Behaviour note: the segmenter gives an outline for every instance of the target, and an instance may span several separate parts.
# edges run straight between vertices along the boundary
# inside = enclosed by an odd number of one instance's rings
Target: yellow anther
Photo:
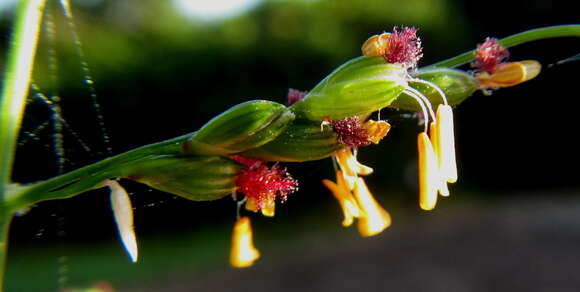
[[[361,213],[357,204],[344,179],[341,171],[337,171],[336,175],[337,183],[331,181],[326,179],[322,181],[325,186],[331,191],[334,196],[338,201],[343,211],[344,219],[341,225],[347,227],[353,224],[354,218],[358,218]]]
[[[261,208],[258,204],[258,200],[257,199],[252,197],[248,197],[246,202],[245,204],[245,208],[246,210],[254,212],[261,211],[262,215],[269,217],[273,217],[275,214],[275,196],[271,195],[273,196],[268,196],[268,198],[264,199]]]
[[[361,49],[363,56],[371,57],[380,56],[384,56],[387,52],[389,48],[388,40],[391,34],[389,33],[383,33],[379,35],[374,35],[372,36],[364,42]]]
[[[522,61],[518,62],[520,63],[524,66],[525,70],[525,76],[522,81],[523,82],[530,80],[538,76],[541,71],[541,65],[539,62],[532,60],[527,60],[526,61]]]
[[[353,156],[351,150],[347,148],[343,148],[343,149],[338,150],[335,155],[337,162],[339,165],[341,169],[348,176],[356,176],[356,170],[354,166],[349,163],[350,161],[350,157],[352,157]]]
[[[437,190],[440,184],[438,173],[437,159],[435,153],[428,136],[424,131],[418,135],[418,160],[419,182],[419,203],[421,208],[425,210],[431,210],[435,207],[437,200]]]
[[[256,212],[259,210],[257,202],[258,201],[254,198],[249,197],[246,202],[245,205],[246,210]]]
[[[452,108],[448,105],[438,105],[436,117],[437,123],[436,131],[438,143],[437,148],[439,152],[439,166],[440,174],[448,183],[455,183],[458,178],[456,162],[455,147],[454,134],[453,115]]]
[[[510,62],[499,64],[495,73],[489,75],[487,72],[483,72],[476,75],[476,79],[478,79],[481,88],[499,88],[510,87],[532,79],[540,73],[541,69],[541,64],[536,61],[530,60],[525,61],[515,62]]]
[[[231,266],[239,268],[248,267],[252,265],[260,256],[259,251],[253,246],[253,237],[250,220],[248,217],[241,217],[235,224],[232,237],[232,241],[230,257],[230,262]]]
[[[342,176],[342,180],[346,186],[349,191],[351,191],[354,189],[356,180],[358,176],[356,174],[354,175],[348,175],[345,171],[341,172]]]
[[[384,121],[380,121],[368,120],[368,121],[364,123],[363,127],[366,129],[370,139],[372,143],[377,144],[387,135],[391,127],[392,126],[388,123]]]
[[[440,170],[441,153],[439,150],[439,139],[437,127],[438,123],[432,122],[429,126],[429,136],[437,161],[438,174],[437,172],[438,177],[437,181],[439,182],[438,189],[439,193],[443,196],[449,196],[449,191],[447,185],[447,180],[442,174]]]
[[[360,234],[365,237],[373,236],[378,234],[391,225],[391,218],[388,212],[381,207],[371,194],[362,178],[357,178],[354,191],[354,195],[362,213],[358,220],[358,224],[357,226]]]
[[[342,170],[344,171],[347,176],[366,175],[373,173],[373,169],[358,162],[350,149],[344,148],[345,149],[337,150],[336,155],[337,161]]]
[[[269,217],[273,217],[275,214],[275,197],[273,194],[272,196],[268,196],[264,203],[264,206],[262,206],[261,211],[262,215]]]
[[[429,124],[429,137],[435,153],[438,160],[438,164],[441,159],[440,154],[439,147],[438,124],[437,122],[433,122]]]

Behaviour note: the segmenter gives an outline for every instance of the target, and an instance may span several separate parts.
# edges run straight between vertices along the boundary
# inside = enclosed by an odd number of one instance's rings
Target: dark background
[[[500,38],[532,28],[579,22],[578,14],[564,1],[261,1],[244,13],[219,20],[201,20],[180,15],[171,1],[72,1],[78,33],[83,44],[84,58],[80,58],[73,36],[55,1],[49,1],[47,19],[52,19],[57,33],[52,41],[45,28],[39,48],[34,79],[46,96],[55,93],[61,97],[62,116],[91,151],[86,152],[66,128],[64,131],[65,171],[108,157],[105,141],[90,97],[91,89],[84,84],[81,61],[89,64],[113,154],[194,131],[208,120],[233,105],[250,99],[268,99],[283,103],[289,87],[307,91],[340,64],[360,54],[360,46],[371,35],[402,25],[418,27],[425,51],[420,65],[427,65],[473,48],[487,36]],[[361,150],[360,160],[376,169],[367,181],[379,200],[394,215],[393,233],[369,243],[348,231],[343,239],[337,202],[321,187],[320,179],[333,177],[330,161],[288,165],[289,171],[301,182],[301,190],[279,207],[273,220],[254,216],[257,227],[267,230],[260,236],[267,250],[256,275],[269,269],[297,277],[292,284],[306,279],[289,272],[308,267],[342,265],[351,260],[338,254],[357,253],[345,247],[345,250],[330,249],[319,253],[309,249],[310,243],[297,252],[327,255],[315,263],[297,261],[294,266],[277,253],[276,246],[300,246],[326,234],[354,250],[375,250],[381,254],[380,242],[396,245],[414,231],[432,228],[450,236],[433,234],[420,239],[442,245],[466,241],[469,247],[482,242],[465,230],[480,230],[476,236],[501,238],[508,218],[488,217],[489,211],[550,206],[542,217],[573,213],[568,209],[579,205],[577,126],[578,62],[549,66],[579,53],[580,40],[563,38],[530,43],[511,49],[511,60],[537,59],[545,68],[534,81],[498,91],[489,97],[477,93],[455,109],[457,145],[460,181],[452,187],[452,198],[441,201],[433,216],[418,211],[414,168],[416,155],[415,136],[421,128],[403,112],[388,111],[385,114],[394,128],[381,144]],[[11,257],[8,268],[14,283],[22,282],[18,269],[25,255],[34,257],[35,252],[46,261],[56,263],[45,272],[49,287],[85,286],[102,279],[122,288],[145,274],[128,275],[126,279],[99,278],[98,272],[64,272],[71,278],[56,286],[63,266],[73,269],[71,264],[58,263],[62,257],[74,258],[75,250],[67,245],[107,246],[117,240],[105,191],[94,191],[65,201],[39,203],[27,215],[15,219],[11,235]],[[196,234],[197,237],[219,232],[215,240],[219,251],[209,251],[207,266],[213,276],[179,286],[202,285],[205,290],[219,289],[210,285],[213,277],[223,286],[224,279],[245,283],[241,276],[226,268],[227,233],[235,217],[235,204],[226,198],[215,202],[193,203],[128,181],[124,184],[133,195],[138,236],[160,243],[168,251],[162,258],[187,259],[174,244],[184,244],[183,234]],[[53,132],[48,127],[18,149],[14,180],[22,183],[40,180],[58,174],[52,145]],[[50,108],[33,98],[27,106],[23,131],[30,132],[50,118]],[[4,53],[10,36],[10,24],[15,9],[9,6],[0,14],[0,38]],[[462,291],[499,281],[504,289],[524,288],[490,277],[478,283],[476,277],[459,277],[466,285]],[[439,249],[401,249],[389,262],[401,263],[419,253],[439,254]],[[391,273],[383,288],[423,290]],[[495,261],[481,267],[483,273],[521,261],[518,257]],[[457,272],[472,267],[467,255],[458,257]],[[559,247],[531,249],[529,257],[541,255]],[[482,245],[493,256],[505,245]],[[411,273],[427,268],[416,259],[417,266],[407,267]],[[517,237],[514,251],[531,242]],[[562,225],[577,224],[576,217],[565,218]],[[334,289],[327,279],[318,291]],[[115,248],[111,253],[121,259],[123,255]],[[524,227],[529,217],[518,217]],[[558,222],[548,230],[564,228]],[[378,283],[368,289],[384,290]],[[427,228],[422,220],[433,217]],[[578,243],[578,232],[569,240]],[[56,64],[56,73],[51,73],[51,64]],[[436,258],[429,264],[443,264]],[[580,249],[570,249],[577,256]],[[163,261],[155,263],[162,270]],[[54,52],[56,63],[49,57]],[[146,260],[146,247],[141,250]]]

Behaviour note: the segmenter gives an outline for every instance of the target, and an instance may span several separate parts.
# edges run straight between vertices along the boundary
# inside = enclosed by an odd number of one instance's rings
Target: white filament
[[[430,114],[433,122],[437,121],[436,120],[435,116],[435,112],[432,107],[430,100],[420,92],[413,88],[410,87],[406,88],[406,93],[410,92],[414,93],[425,105],[427,107]]]
[[[443,101],[444,105],[448,105],[448,101],[444,92],[435,84],[429,81],[424,80],[420,79],[412,79],[409,81],[414,82],[424,84],[431,87],[437,91]]]
[[[425,129],[426,130],[423,131],[428,132],[429,119],[429,113],[431,113],[432,120],[435,121],[435,115],[429,103],[427,103],[427,107],[428,106],[430,111],[428,111],[426,105],[425,106],[425,101],[422,97],[422,96],[419,92],[415,90],[411,91],[412,88],[407,88],[404,92],[415,99],[421,108],[425,119],[424,125]]]

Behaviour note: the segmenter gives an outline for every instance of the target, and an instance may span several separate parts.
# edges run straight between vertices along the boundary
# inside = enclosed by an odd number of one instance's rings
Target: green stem
[[[4,285],[3,284],[4,276],[5,275],[4,270],[5,265],[6,261],[8,240],[9,236],[9,230],[12,217],[11,214],[3,214],[0,218],[0,284]],[[2,285],[0,287],[0,291],[3,291]]]
[[[108,179],[118,177],[125,177],[131,174],[126,172],[133,165],[142,161],[147,160],[155,159],[163,156],[182,155],[181,146],[192,134],[188,134],[180,137],[144,146],[100,161],[59,176],[43,181],[35,183],[29,185],[19,186],[6,199],[5,203],[10,209],[17,210],[26,207],[38,202],[42,201],[68,198],[87,191],[98,188],[103,187],[102,183]]]
[[[503,46],[507,48],[533,41],[551,38],[562,37],[580,37],[580,25],[561,25],[557,26],[554,26],[530,30],[507,37],[498,41]],[[447,67],[451,68],[463,65],[473,61],[475,54],[475,49],[446,60],[435,63],[424,68],[443,67]]]
[[[5,80],[0,102],[0,290],[3,290],[3,283],[9,228],[13,210],[4,204],[7,186],[10,182],[10,179],[18,133],[20,129],[25,103],[28,93],[30,77],[33,67],[40,28],[42,23],[43,12],[46,0],[21,0],[17,9],[12,39],[8,52]]]

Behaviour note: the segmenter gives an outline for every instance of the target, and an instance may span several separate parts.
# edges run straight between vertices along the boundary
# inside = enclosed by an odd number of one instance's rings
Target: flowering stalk
[[[338,120],[345,117],[365,115],[388,105],[398,108],[406,108],[401,101],[415,90],[419,92],[435,105],[441,102],[441,92],[448,98],[450,104],[458,103],[473,91],[474,78],[461,71],[442,68],[434,69],[419,69],[408,78],[405,66],[386,63],[382,57],[358,57],[346,63],[333,72],[303,98],[287,109],[281,105],[267,101],[250,102],[234,107],[206,124],[200,131],[170,140],[142,147],[46,181],[24,186],[13,186],[6,200],[17,207],[51,199],[62,199],[96,187],[100,187],[99,183],[121,173],[113,169],[139,159],[142,162],[166,155],[190,156],[214,154],[218,155],[239,153],[245,156],[274,161],[304,161],[317,160],[332,156],[335,151],[343,147],[337,140],[336,134],[323,127],[320,132],[320,123],[327,118]],[[580,36],[580,25],[570,25],[545,28],[526,32],[498,41],[512,44],[549,37],[566,36]],[[239,134],[237,140],[242,147],[229,149],[228,137],[233,133]],[[235,127],[222,127],[228,123],[235,124],[247,120],[251,126],[242,131]],[[345,91],[345,84],[349,82],[361,90]],[[338,108],[332,104],[339,104],[332,97],[343,100],[346,106]],[[207,146],[220,143],[228,144],[217,150]],[[419,107],[413,98],[414,105],[408,108],[416,111]],[[431,82],[413,84],[416,79]],[[374,82],[373,78],[377,78],[386,85]],[[264,109],[268,114],[255,115]],[[389,91],[386,97],[379,95],[384,91]],[[426,68],[432,68],[444,63],[439,63]],[[472,61],[475,56],[473,53],[468,59]],[[459,61],[453,61],[450,65],[457,65]],[[451,96],[459,96],[461,99],[452,99]],[[131,178],[131,174],[121,174]]]
[[[576,25],[563,25],[546,27],[530,30],[507,37],[499,40],[499,44],[504,47],[508,48],[533,41],[542,40],[553,38],[566,37],[580,37],[580,25],[574,24]],[[444,67],[453,68],[458,67],[472,62],[476,56],[476,49],[472,50],[446,60],[444,60],[428,66],[426,68]]]
[[[10,80],[18,66],[10,65],[2,101],[2,152],[0,188],[0,226],[5,237],[12,212],[41,201],[68,198],[89,190],[108,186],[112,188],[116,202],[113,206],[123,241],[133,259],[137,256],[129,209],[130,202],[118,185],[111,183],[109,179],[124,178],[144,183],[154,188],[197,201],[215,200],[232,193],[239,199],[238,206],[245,204],[247,210],[258,211],[267,216],[273,216],[276,199],[284,201],[289,194],[297,189],[298,184],[282,166],[267,161],[302,162],[332,157],[336,168],[337,182],[323,181],[339,201],[344,213],[343,225],[350,226],[355,220],[362,236],[375,236],[390,225],[392,219],[372,195],[361,176],[370,174],[372,170],[355,160],[359,148],[378,143],[389,131],[390,125],[384,121],[367,120],[370,114],[385,107],[422,111],[426,126],[418,137],[421,207],[428,210],[434,207],[438,194],[449,196],[447,184],[457,181],[454,151],[451,106],[459,103],[479,89],[487,91],[528,81],[539,73],[540,67],[535,61],[503,62],[502,48],[486,42],[479,49],[425,68],[416,68],[422,53],[422,46],[414,28],[402,28],[370,38],[363,46],[363,56],[348,61],[334,71],[309,92],[289,91],[290,107],[268,101],[250,101],[233,107],[210,121],[196,132],[162,142],[144,146],[48,180],[27,185],[8,184],[15,139],[22,110],[13,115],[7,106],[12,98],[21,99],[25,96],[33,55],[21,53],[35,51],[19,49],[20,41],[12,43],[27,64],[15,80]],[[249,266],[260,255],[253,246],[249,220],[241,218],[236,225],[232,242],[232,265]],[[538,39],[563,36],[580,36],[580,25],[545,28],[522,33],[496,42],[506,47]],[[17,29],[16,40],[29,40],[36,45],[35,30]],[[39,9],[30,22],[39,25],[41,0],[20,2],[31,4],[25,9]],[[18,96],[6,93],[12,81],[25,86]],[[450,69],[474,60],[475,73]],[[4,255],[0,245],[0,261]]]

